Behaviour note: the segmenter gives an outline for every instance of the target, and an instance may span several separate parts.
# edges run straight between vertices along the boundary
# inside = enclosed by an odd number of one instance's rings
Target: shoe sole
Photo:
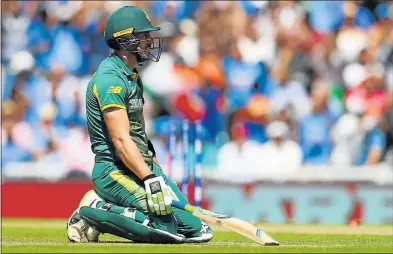
[[[204,234],[198,237],[188,238],[187,238],[183,241],[186,243],[204,243],[208,242],[213,238],[214,234]]]

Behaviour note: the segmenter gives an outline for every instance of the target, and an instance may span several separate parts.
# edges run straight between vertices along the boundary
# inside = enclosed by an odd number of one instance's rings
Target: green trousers
[[[123,207],[133,207],[152,218],[154,218],[155,223],[159,224],[161,219],[164,224],[164,221],[168,220],[168,216],[154,216],[148,213],[146,194],[143,181],[123,164],[118,165],[110,162],[96,162],[93,171],[93,183],[97,194],[107,201]],[[173,216],[169,216],[177,223],[177,232],[187,237],[195,237],[200,235],[201,225],[200,219],[185,211],[173,207]],[[187,199],[181,192],[176,183],[168,178],[161,169],[160,167],[153,163],[153,164],[149,166],[153,173],[158,176],[162,176],[167,185],[171,188],[179,200],[182,202],[188,203]]]

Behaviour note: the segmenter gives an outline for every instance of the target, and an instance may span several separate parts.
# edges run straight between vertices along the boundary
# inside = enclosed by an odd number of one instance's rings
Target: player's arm
[[[153,163],[154,163],[161,168],[161,167],[156,156],[154,156],[153,159]]]
[[[124,164],[130,169],[141,179],[143,179],[147,176],[153,173],[149,168],[145,162],[144,159],[134,141],[130,138],[129,133],[129,123],[127,114],[125,110],[120,108],[112,107],[104,110],[104,115],[105,123],[107,127],[113,143],[115,148]]]
[[[130,136],[130,129],[128,116],[126,110],[126,98],[133,95],[128,93],[136,92],[132,87],[128,92],[124,81],[115,75],[108,75],[100,79],[93,87],[93,91],[98,101],[100,108],[104,115],[104,120],[113,144],[120,158],[127,167],[144,182],[148,206],[152,212],[158,215],[166,215],[172,213],[171,203],[172,199],[169,189],[164,180],[161,176],[156,176],[150,169],[146,163],[138,148]]]
[[[366,164],[369,165],[374,165],[379,163],[381,159],[382,155],[383,154],[381,150],[372,150],[369,154],[367,158]]]
[[[104,119],[113,143],[123,163],[137,175],[144,182],[148,205],[151,211],[157,215],[166,215],[172,213],[171,203],[172,199],[169,188],[161,176],[157,176],[153,173],[145,162],[138,148],[129,135],[129,122],[126,110],[112,107],[104,111]]]
[[[129,133],[130,129],[128,116],[126,110],[126,99],[130,92],[125,85],[124,81],[114,73],[113,75],[109,74],[102,77],[96,81],[97,83],[93,85],[93,91],[98,101],[100,108],[103,113],[105,123],[114,146],[124,164],[140,178],[142,179],[148,175],[153,174],[145,162],[138,148],[134,142],[130,137]]]

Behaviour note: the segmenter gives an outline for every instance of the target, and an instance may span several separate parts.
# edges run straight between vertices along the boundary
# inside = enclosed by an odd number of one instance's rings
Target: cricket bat
[[[172,202],[172,206],[183,210],[191,213],[202,220],[207,223],[212,223],[238,233],[254,241],[266,246],[277,246],[280,244],[270,236],[261,230],[250,223],[233,217],[213,212],[188,204],[183,203],[179,201],[173,200]]]

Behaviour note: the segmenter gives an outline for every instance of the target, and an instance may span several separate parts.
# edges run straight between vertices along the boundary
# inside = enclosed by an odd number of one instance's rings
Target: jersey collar
[[[138,73],[134,67],[134,69],[132,72],[127,65],[121,60],[121,58],[114,54],[111,54],[111,57],[113,61],[122,71],[125,75],[130,76],[134,79],[136,78],[133,78],[138,76]]]

